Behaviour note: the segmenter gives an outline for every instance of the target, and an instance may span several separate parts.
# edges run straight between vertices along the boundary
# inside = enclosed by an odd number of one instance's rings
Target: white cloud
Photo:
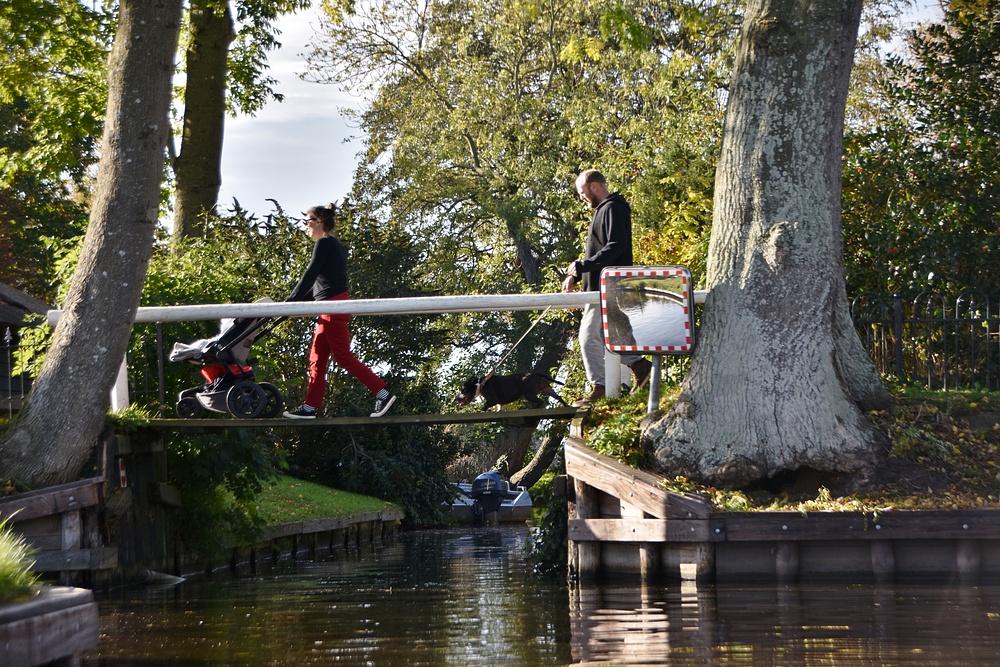
[[[222,165],[223,186],[220,195],[220,206],[227,208],[235,197],[244,208],[261,215],[273,210],[268,198],[276,199],[289,214],[298,215],[311,206],[340,200],[350,190],[357,154],[361,149],[358,130],[349,126],[338,110],[344,107],[357,107],[358,100],[333,86],[304,81],[299,76],[305,69],[305,55],[317,21],[315,9],[284,17],[279,22],[281,48],[269,56],[269,75],[280,81],[274,88],[286,97],[282,103],[271,102],[254,117],[227,118]],[[351,143],[344,142],[351,137],[356,139]]]

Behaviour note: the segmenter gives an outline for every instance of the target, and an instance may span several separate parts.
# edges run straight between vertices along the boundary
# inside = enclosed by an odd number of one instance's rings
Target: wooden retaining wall
[[[660,477],[626,466],[587,447],[582,438],[570,436],[565,445],[567,475],[571,478],[568,527],[570,576],[583,583],[600,578],[630,576],[645,579],[691,579],[725,581],[768,581],[787,582],[817,580],[887,583],[910,580],[942,580],[966,583],[1000,579],[1000,510],[888,511],[879,514],[850,512],[719,512],[702,498],[668,491],[660,487]]]
[[[98,645],[100,628],[98,608],[91,590],[63,587],[43,587],[37,596],[27,601],[0,605],[0,665],[12,667],[32,667],[40,665],[79,665],[79,654]]]
[[[7,520],[35,551],[33,570],[58,583],[103,589],[127,583],[162,580],[164,571],[173,576],[189,576],[227,567],[235,571],[246,566],[254,572],[259,561],[306,557],[317,558],[340,549],[351,549],[380,544],[395,535],[406,513],[400,509],[389,509],[343,516],[292,522],[267,528],[262,539],[254,545],[233,547],[225,561],[207,562],[196,554],[183,552],[169,533],[172,529],[169,507],[179,506],[181,500],[176,490],[161,482],[132,483],[131,487],[118,484],[107,485],[101,476],[0,499],[0,520]],[[140,496],[147,515],[158,519],[142,526],[133,507],[119,519],[115,530],[108,531],[108,522],[102,515],[109,491],[113,497],[134,501]],[[172,550],[163,552],[168,544]]]
[[[255,545],[232,547],[227,563],[208,563],[195,559],[185,562],[182,556],[178,556],[181,573],[188,574],[211,571],[226,566],[234,573],[247,568],[253,575],[262,561],[276,562],[283,559],[296,559],[300,558],[317,559],[341,550],[349,550],[381,545],[395,537],[406,514],[402,509],[387,509],[364,513],[291,522],[268,527],[262,540]]]
[[[99,525],[100,497],[104,477],[96,477],[0,499],[0,519],[7,520],[36,552],[34,570],[44,573],[53,573],[62,584],[69,584],[75,573],[109,570],[118,566],[118,549],[104,545]]]

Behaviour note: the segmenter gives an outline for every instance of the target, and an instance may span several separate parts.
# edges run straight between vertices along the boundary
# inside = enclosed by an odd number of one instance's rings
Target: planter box
[[[83,651],[98,645],[100,625],[97,605],[90,590],[66,587],[43,587],[39,595],[25,602],[0,605],[0,665],[30,667],[61,661],[70,664]]]

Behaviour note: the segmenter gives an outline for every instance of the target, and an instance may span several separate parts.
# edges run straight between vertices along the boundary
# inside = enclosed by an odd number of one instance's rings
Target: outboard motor
[[[497,513],[509,490],[509,483],[498,472],[492,471],[479,475],[472,483],[470,494],[474,501],[474,508],[476,519],[481,519],[484,524],[491,526],[496,526],[498,522]]]

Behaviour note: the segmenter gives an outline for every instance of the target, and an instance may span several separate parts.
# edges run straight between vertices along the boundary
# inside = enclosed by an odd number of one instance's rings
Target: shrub
[[[4,520],[0,524],[0,604],[9,603],[28,596],[33,592],[38,582],[36,574],[31,571],[32,561],[30,560],[33,552],[22,536],[15,534],[10,528],[8,521]]]

